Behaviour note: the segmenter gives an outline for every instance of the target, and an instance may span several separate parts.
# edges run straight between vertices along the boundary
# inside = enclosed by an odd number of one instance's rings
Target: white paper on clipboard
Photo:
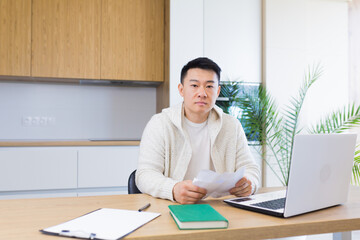
[[[159,216],[160,216],[160,213],[144,212],[117,209],[101,208],[77,218],[52,227],[46,228],[40,231],[46,234],[80,238],[113,240],[121,238],[125,236]]]

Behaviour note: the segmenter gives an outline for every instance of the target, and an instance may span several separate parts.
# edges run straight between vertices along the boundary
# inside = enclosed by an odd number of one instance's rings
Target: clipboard
[[[84,215],[69,221],[50,227],[40,230],[42,233],[51,235],[89,239],[112,240],[120,239],[161,215],[159,213],[143,212],[128,210],[104,208],[100,208],[100,209],[90,212]]]

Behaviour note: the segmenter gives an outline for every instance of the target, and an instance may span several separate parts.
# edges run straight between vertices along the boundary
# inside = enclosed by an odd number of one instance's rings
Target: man
[[[246,137],[240,123],[236,118],[224,113],[214,104],[220,92],[220,67],[210,59],[202,57],[192,60],[184,66],[181,72],[181,82],[178,86],[179,93],[183,98],[183,104],[165,109],[160,113],[153,116],[146,126],[141,140],[139,161],[136,176],[136,183],[140,191],[151,195],[155,197],[164,198],[184,204],[196,203],[206,195],[206,189],[195,186],[192,181],[199,171],[203,169],[209,169],[220,173],[227,172],[233,172],[242,167],[246,168],[244,177],[237,182],[233,188],[229,189],[229,193],[238,196],[247,196],[255,192],[259,183],[259,167],[255,164],[248,147]]]

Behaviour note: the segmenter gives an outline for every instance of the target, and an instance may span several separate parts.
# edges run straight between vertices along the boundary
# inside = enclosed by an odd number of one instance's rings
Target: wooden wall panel
[[[101,69],[101,79],[111,79],[145,81],[163,81],[164,75],[164,0],[103,0],[102,11]]]
[[[31,52],[31,0],[0,0],[0,75],[21,76],[30,76]]]
[[[101,0],[33,0],[32,45],[32,75],[36,77],[82,78],[91,79],[100,79],[100,34]]]
[[[157,101],[156,102],[156,112],[158,113],[162,111],[162,109],[169,107],[170,101],[170,93],[169,95],[170,88],[170,63],[169,65],[170,57],[170,0],[165,0],[165,7],[164,38],[164,79],[163,83],[159,86],[157,87],[156,92]]]

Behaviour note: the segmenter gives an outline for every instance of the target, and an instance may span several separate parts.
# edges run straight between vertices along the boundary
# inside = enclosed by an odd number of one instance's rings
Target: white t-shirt
[[[215,170],[211,159],[210,152],[210,138],[208,128],[208,121],[201,123],[194,123],[189,120],[185,118],[184,126],[185,130],[188,134],[192,148],[192,156],[185,175],[184,180],[193,180],[197,175],[199,171],[203,169],[210,170]]]

